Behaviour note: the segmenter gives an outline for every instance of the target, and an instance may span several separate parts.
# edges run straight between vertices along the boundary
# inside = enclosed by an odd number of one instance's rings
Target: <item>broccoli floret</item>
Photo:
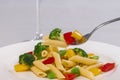
[[[25,58],[24,54],[23,54],[19,56],[19,62],[20,64],[24,63],[24,56]]]
[[[56,28],[52,30],[49,35],[49,39],[56,40],[60,40],[61,39],[60,35],[61,37],[60,32],[61,34],[61,29],[57,28]]]
[[[47,77],[50,79],[55,79],[56,77],[55,73],[51,71],[48,71],[47,73]]]
[[[71,73],[76,74],[78,77],[80,75],[80,71],[78,67],[74,67],[73,69],[72,67]]]
[[[80,48],[74,48],[74,50],[73,48],[74,52],[83,57],[88,57],[87,53],[82,49]]]
[[[34,54],[37,58],[38,59],[42,59],[42,54],[41,56],[42,51],[47,49],[49,46],[47,45],[42,45],[41,41],[40,43],[37,44],[34,49]]]
[[[62,58],[66,53],[66,50],[59,50],[59,52],[58,52]]]
[[[34,56],[32,54],[28,54],[26,53],[19,56],[19,63],[21,64],[25,64],[29,66],[32,66],[33,64],[34,59],[35,60]]]

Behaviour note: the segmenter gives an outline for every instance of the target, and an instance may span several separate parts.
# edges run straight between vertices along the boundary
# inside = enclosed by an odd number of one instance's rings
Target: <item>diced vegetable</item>
[[[83,57],[88,57],[87,53],[82,49],[78,48],[74,48],[74,50],[73,48],[74,52]]]
[[[50,57],[42,62],[45,64],[50,64],[54,63],[55,60],[54,57]]]
[[[56,76],[54,72],[50,71],[47,72],[47,76],[49,79],[53,79],[57,77]]]
[[[72,35],[72,32],[66,32],[68,33],[64,33],[64,38],[66,42],[68,45],[71,44],[75,44],[76,42],[75,38],[74,38],[70,35]]]
[[[76,30],[74,31],[73,31],[71,36],[78,40],[81,40],[83,36],[82,35],[81,33]]]
[[[30,68],[30,67],[24,64],[17,64],[13,66],[15,67],[14,68],[16,72],[20,72],[29,70]]]
[[[78,44],[80,44],[87,41],[88,40],[84,37],[83,36],[81,40],[78,40]]]
[[[94,59],[98,60],[99,58],[99,56],[92,56],[88,58],[93,59]]]
[[[61,34],[60,36],[61,30],[62,29],[56,28],[52,30],[49,35],[49,39],[56,40],[60,40],[61,38],[60,39]]]
[[[33,51],[29,51],[31,52],[27,52],[26,54],[33,54]]]
[[[111,70],[115,67],[115,63],[107,63],[100,67],[101,71],[102,69],[102,72],[107,72]]]
[[[99,58],[99,56],[94,55],[96,54],[90,53],[89,52],[88,56],[90,59],[94,59],[98,60]]]
[[[74,80],[75,77],[76,79],[77,75],[76,74],[68,73],[69,74],[65,74],[65,80]]]
[[[41,54],[43,50],[48,50],[46,49],[50,46],[46,45],[42,45],[42,43],[41,42],[37,44],[34,49],[34,54],[37,58],[38,59],[42,59],[42,55]]]
[[[23,54],[19,56],[19,62],[20,64],[24,64],[24,59],[25,55]]]
[[[87,57],[91,57],[96,55],[95,54],[91,53],[86,54],[89,56]]]
[[[80,71],[78,67],[74,67],[73,69],[72,67],[71,73],[76,74],[78,77],[80,75]]]
[[[72,49],[68,49],[66,52],[65,57],[68,58],[69,58],[76,55],[74,51]]]
[[[59,50],[59,52],[58,52],[62,58],[66,53],[66,50]]]
[[[95,76],[96,76],[102,73],[101,69],[97,68],[92,68],[88,71],[91,71],[94,75]]]
[[[32,66],[33,64],[34,59],[35,60],[34,56],[31,54],[23,54],[19,56],[19,63],[21,64],[25,64],[29,66]]]

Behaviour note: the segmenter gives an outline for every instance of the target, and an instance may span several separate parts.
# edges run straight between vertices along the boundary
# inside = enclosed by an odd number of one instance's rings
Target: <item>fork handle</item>
[[[120,20],[120,17],[116,18],[113,19],[102,23],[93,29],[90,33],[90,34],[94,33],[97,29],[101,28],[106,25]]]

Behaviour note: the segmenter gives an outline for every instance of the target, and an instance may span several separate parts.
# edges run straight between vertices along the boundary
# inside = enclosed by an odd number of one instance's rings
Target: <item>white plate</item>
[[[45,80],[44,78],[40,78],[35,76],[33,73],[29,72],[24,72],[16,73],[13,69],[14,64],[18,61],[18,57],[19,55],[24,53],[25,52],[32,51],[34,49],[34,45],[35,45],[40,41],[31,41],[27,42],[24,42],[15,44],[0,48],[0,54],[1,52],[0,61],[0,80]],[[82,48],[86,51],[89,52],[94,53],[100,56],[100,60],[104,62],[115,62],[116,64],[116,68],[113,70],[109,72],[105,73],[104,74],[99,76],[94,79],[97,80],[120,80],[120,75],[119,77],[120,71],[120,47],[115,46],[104,43],[92,41],[88,41],[88,42],[82,45],[76,46],[68,46],[71,47],[78,47]],[[75,80],[88,80],[84,78],[82,78],[84,77],[80,77]]]

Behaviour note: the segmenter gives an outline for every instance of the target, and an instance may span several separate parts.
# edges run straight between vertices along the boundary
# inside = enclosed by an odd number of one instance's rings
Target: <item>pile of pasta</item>
[[[31,53],[25,53],[28,54],[33,55],[35,59],[35,61],[34,59],[31,66],[29,66],[26,64],[23,65],[25,66],[20,66],[24,64],[22,64],[18,63],[20,64],[15,65],[15,70],[16,72],[23,71],[28,71],[28,70],[33,72],[36,75],[43,78],[57,79],[62,80],[72,80],[76,78],[76,77],[83,76],[91,80],[94,80],[94,77],[100,74],[102,74],[102,71],[98,68],[104,64],[98,61],[99,60],[99,56],[94,55],[96,54],[86,53],[83,49],[79,48],[64,48],[63,50],[63,48],[59,50],[58,47],[51,45],[47,45],[47,47],[48,48],[42,49],[41,53],[40,51],[40,56],[41,56],[39,59],[37,55],[35,55],[35,51]],[[41,46],[46,46],[46,45],[42,44],[42,41],[41,43],[37,43]],[[68,77],[72,76],[72,78],[71,79],[67,78],[66,79],[66,75]],[[99,69],[99,70],[96,74],[95,69]],[[53,73],[51,74],[50,75],[49,77],[49,72],[50,73]]]

